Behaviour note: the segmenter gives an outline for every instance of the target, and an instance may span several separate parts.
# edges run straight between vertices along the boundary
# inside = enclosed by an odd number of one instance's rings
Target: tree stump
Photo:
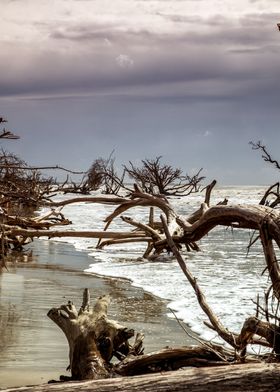
[[[52,308],[48,313],[48,317],[58,325],[64,333],[68,341],[69,347],[69,355],[71,375],[71,379],[75,380],[96,379],[105,378],[111,375],[111,368],[110,361],[113,355],[119,356],[122,355],[126,356],[129,351],[129,346],[128,339],[134,335],[134,330],[126,328],[115,321],[107,318],[107,312],[110,299],[107,294],[99,298],[93,307],[90,306],[90,297],[89,290],[85,289],[83,295],[83,301],[79,312],[70,300],[66,305],[62,305],[58,308]]]

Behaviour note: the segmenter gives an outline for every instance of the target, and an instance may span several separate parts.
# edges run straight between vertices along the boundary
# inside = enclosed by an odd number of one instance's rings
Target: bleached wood
[[[244,364],[224,367],[218,367],[198,369],[194,368],[181,370],[174,372],[167,372],[131,377],[117,378],[102,380],[83,382],[78,382],[51,384],[47,384],[30,387],[15,388],[3,390],[2,392],[73,392],[80,392],[84,391],[99,392],[153,392],[157,391],[168,392],[241,392],[252,392],[256,391],[261,392],[278,392],[280,381],[280,364]]]

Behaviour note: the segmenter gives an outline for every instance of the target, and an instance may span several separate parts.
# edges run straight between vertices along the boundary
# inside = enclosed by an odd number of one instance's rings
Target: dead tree
[[[85,173],[80,182],[66,181],[63,186],[60,190],[66,193],[79,193],[85,195],[89,195],[91,191],[101,190],[101,192],[105,194],[109,194],[118,195],[121,189],[125,189],[129,192],[131,190],[125,187],[124,182],[125,171],[119,176],[116,170],[115,165],[115,159],[112,155],[113,151],[108,158],[99,158],[94,161],[91,166],[89,170]]]
[[[44,235],[50,237],[76,236],[96,238],[101,239],[97,247],[102,247],[117,243],[143,241],[147,243],[147,248],[144,254],[145,258],[153,259],[165,251],[172,252],[178,259],[181,247],[185,245],[188,251],[198,251],[200,246],[196,243],[218,225],[243,229],[252,229],[258,232],[262,242],[268,273],[271,281],[273,294],[278,301],[280,297],[280,270],[274,250],[273,242],[280,248],[280,212],[268,206],[262,205],[245,206],[220,204],[214,206],[210,205],[211,192],[216,182],[214,182],[206,188],[205,201],[197,211],[188,216],[182,217],[175,212],[168,200],[163,197],[152,195],[142,192],[137,186],[129,199],[117,198],[106,199],[108,203],[116,203],[118,208],[106,218],[106,224],[103,232],[79,232],[46,230],[29,230],[10,227],[6,232],[6,236],[21,236],[25,238],[39,237]],[[204,300],[195,280],[190,278],[191,274],[187,273],[189,280],[198,296],[199,303],[208,316],[211,327],[215,329],[224,340],[228,343],[242,356],[248,343],[260,343],[259,341],[252,339],[252,321],[250,325],[250,335],[242,333],[241,336],[226,329],[209,308]],[[148,222],[139,222],[130,217],[123,215],[127,210],[138,206],[144,206],[152,208]],[[111,222],[119,216],[134,230],[123,232],[113,232],[108,230]],[[265,334],[258,324],[258,333],[266,340],[265,344],[271,346],[271,333],[267,330]],[[274,328],[274,342],[273,349],[278,356],[279,349],[277,336],[278,330],[269,322],[270,330]],[[154,221],[153,212],[155,208],[160,210],[165,218],[161,221]],[[102,198],[96,198],[96,202],[102,202]],[[181,260],[181,268],[185,263]],[[183,271],[187,272],[184,266]]]
[[[131,190],[126,188],[124,184],[125,170],[123,170],[122,174],[119,176],[115,167],[115,159],[113,155],[115,151],[112,151],[108,158],[99,158],[94,161],[91,167],[88,172],[87,177],[87,182],[89,186],[91,186],[93,190],[101,189],[102,193],[107,194],[111,194],[118,195],[121,189]]]
[[[9,131],[4,128],[3,128],[1,133],[0,134],[0,139],[8,139],[12,140],[19,139],[19,136],[15,135],[12,131]],[[0,119],[0,124],[6,123],[8,122],[5,118],[1,116]]]
[[[280,166],[279,162],[272,157],[267,148],[261,141],[253,142],[251,141],[249,144],[251,145],[253,150],[260,150],[264,161],[269,163],[275,167],[276,169],[280,170]]]
[[[2,149],[0,153],[0,206],[3,208],[8,210],[7,213],[20,214],[28,213],[28,208],[38,208],[40,202],[49,195],[51,190],[55,183],[54,179],[51,177],[43,177],[39,170],[35,169],[30,169],[25,161],[24,161],[15,155]]]
[[[142,160],[142,167],[136,167],[132,162],[128,162],[130,166],[124,166],[126,172],[133,181],[137,183],[141,189],[150,194],[175,195],[186,195],[198,191],[200,182],[205,178],[200,175],[202,169],[198,171],[198,173],[193,176],[183,175],[182,170],[178,168],[174,168],[170,165],[160,163],[162,157],[157,157],[154,159],[148,159]]]

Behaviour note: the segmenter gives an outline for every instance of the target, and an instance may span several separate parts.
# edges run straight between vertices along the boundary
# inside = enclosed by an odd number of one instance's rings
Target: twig
[[[229,362],[225,357],[221,356],[221,354],[215,350],[211,344],[201,340],[197,337],[193,335],[187,330],[183,324],[178,318],[174,311],[170,308],[168,308],[172,313],[178,323],[183,330],[186,334],[189,337],[196,341],[203,346],[207,348],[211,351],[215,353],[223,362]]]
[[[29,170],[33,171],[40,170],[56,170],[56,169],[71,173],[72,174],[85,174],[88,172],[84,171],[74,171],[63,167],[58,165],[52,166],[41,166],[37,167],[29,166],[16,165],[4,164],[0,164],[0,168],[6,168],[8,167],[10,169]],[[1,138],[1,134],[0,136]]]

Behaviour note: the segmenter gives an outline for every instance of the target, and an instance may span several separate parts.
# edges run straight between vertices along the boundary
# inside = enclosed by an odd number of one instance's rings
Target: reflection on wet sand
[[[2,356],[5,350],[9,345],[11,341],[16,343],[18,333],[19,319],[20,317],[17,311],[15,306],[13,305],[4,306],[0,304],[0,332],[1,330],[0,339],[0,346],[1,354]]]
[[[69,245],[45,241],[39,241],[34,243],[33,258],[23,263],[18,261],[8,265],[9,271],[0,273],[0,326],[1,330],[0,337],[1,352],[0,361],[0,387],[44,382],[51,378],[57,378],[61,374],[67,374],[65,370],[68,364],[68,347],[66,339],[62,333],[46,315],[50,308],[71,300],[80,306],[82,291],[85,287],[89,288],[93,298],[110,293],[112,300],[109,310],[109,316],[138,331],[144,331],[146,351],[153,351],[169,345],[183,345],[189,343],[188,339],[176,322],[165,317],[166,304],[161,300],[137,288],[133,287],[125,280],[103,278],[80,272],[92,262],[87,255],[81,252],[77,252]]]

